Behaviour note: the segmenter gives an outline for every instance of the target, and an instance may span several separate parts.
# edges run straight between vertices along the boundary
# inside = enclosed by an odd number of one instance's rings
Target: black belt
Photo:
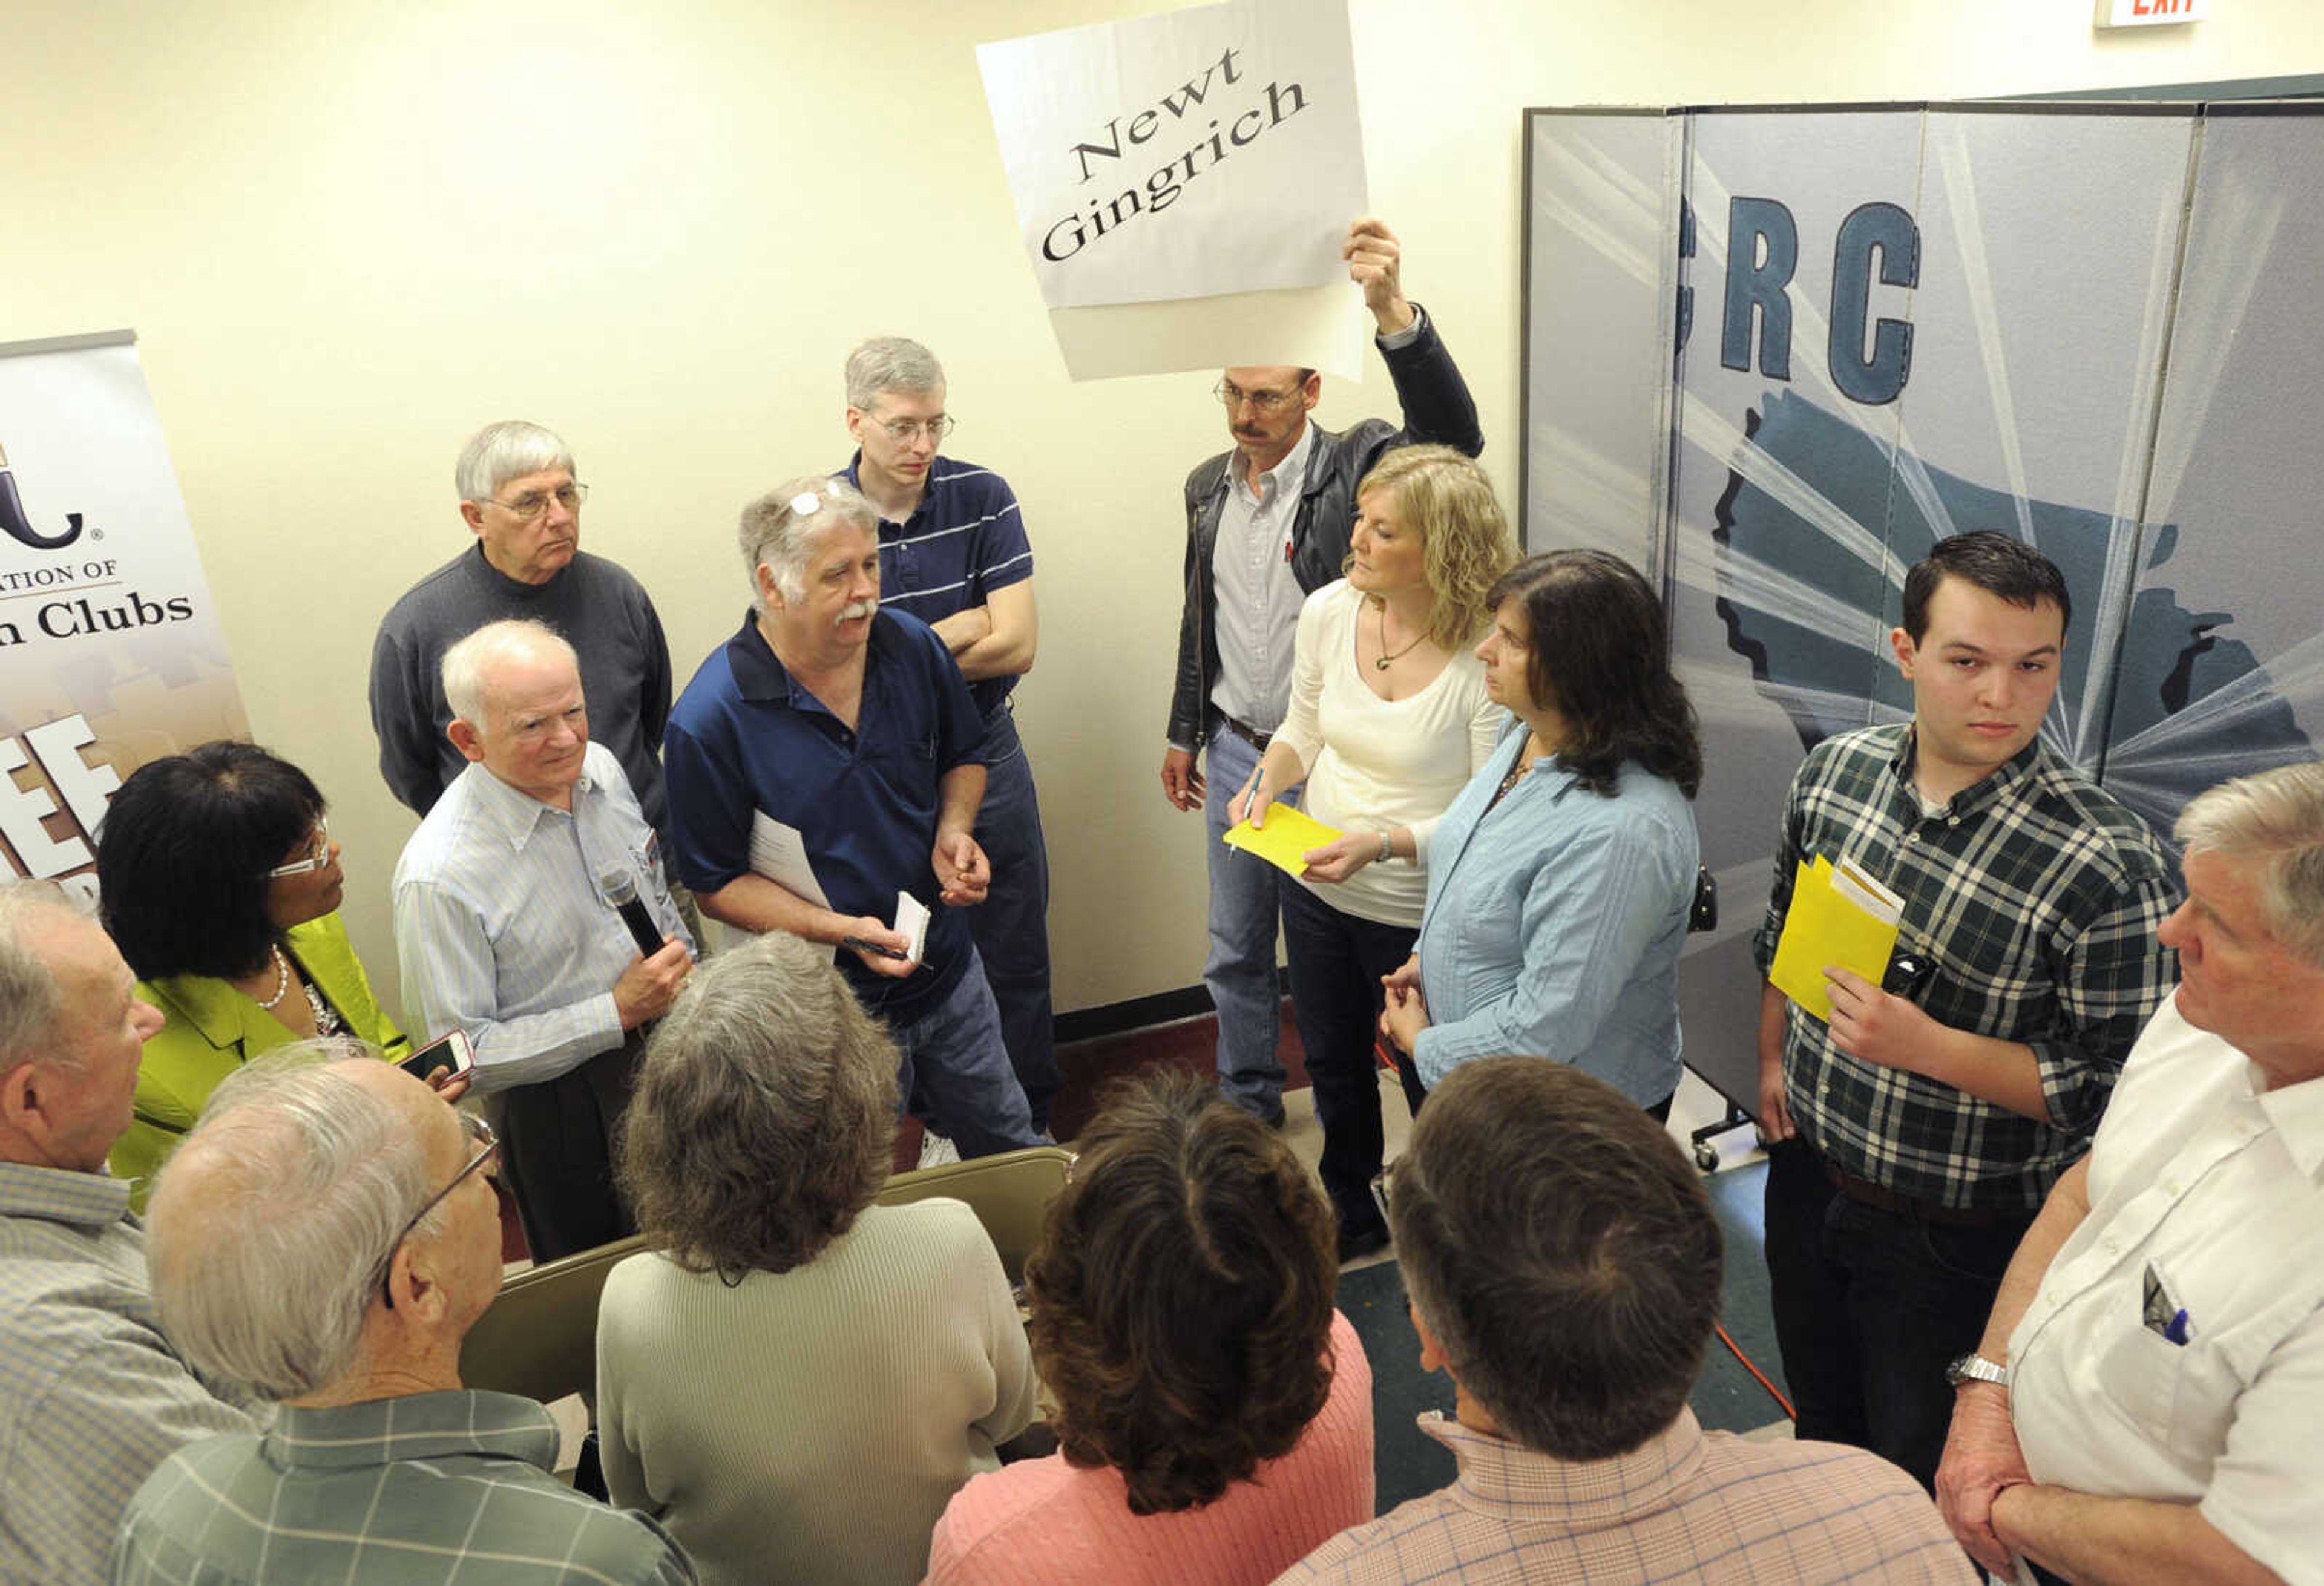
[[[1263,754],[1271,742],[1272,733],[1259,731],[1213,707],[1213,713],[1222,725],[1235,735],[1244,740]]]
[[[1914,1218],[1934,1224],[1968,1229],[1995,1228],[2015,1222],[2028,1222],[2034,1213],[2027,1210],[1956,1208],[1910,1198],[1843,1171],[1819,1157],[1825,1176],[1837,1191],[1851,1199],[1879,1211]]]

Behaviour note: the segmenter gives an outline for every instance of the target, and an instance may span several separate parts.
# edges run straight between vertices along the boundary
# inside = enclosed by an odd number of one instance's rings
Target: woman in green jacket
[[[145,1046],[135,1085],[133,1122],[110,1153],[113,1174],[134,1181],[133,1202],[141,1211],[155,1172],[195,1121],[216,1084],[251,1057],[298,1039],[344,1035],[374,1044],[392,1060],[410,1056],[411,1043],[381,1008],[337,912],[344,891],[339,844],[329,838],[321,793],[300,769],[252,744],[221,740],[141,766],[116,790],[99,834],[97,866],[105,925],[140,981],[136,992],[166,1014],[164,1028]]]

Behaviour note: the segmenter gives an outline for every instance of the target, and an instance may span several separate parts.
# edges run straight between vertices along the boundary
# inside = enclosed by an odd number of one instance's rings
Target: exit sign
[[[2098,0],[2097,26],[2103,28],[2176,24],[2209,19],[2211,0]]]

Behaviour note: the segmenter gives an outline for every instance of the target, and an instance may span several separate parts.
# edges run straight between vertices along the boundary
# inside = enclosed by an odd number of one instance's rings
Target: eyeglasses
[[[587,498],[589,486],[579,483],[569,483],[552,491],[530,491],[511,502],[490,500],[485,503],[500,507],[521,521],[530,521],[543,514],[552,501],[568,512],[576,512]]]
[[[330,862],[330,844],[327,816],[318,816],[312,848],[308,857],[273,867],[265,873],[269,879],[290,877],[313,872],[327,867]]]
[[[501,1151],[501,1143],[484,1120],[475,1114],[462,1112],[457,1115],[467,1137],[480,1145],[475,1154],[443,1188],[429,1198],[408,1222],[388,1248],[381,1280],[383,1297],[390,1309],[394,1308],[391,1287],[392,1262],[396,1251],[428,1215],[465,1182],[482,1169],[489,1175]]]
[[[942,415],[924,422],[916,420],[878,421],[881,429],[899,446],[912,445],[925,430],[932,443],[939,442],[954,430],[955,420],[948,415]]]
[[[1257,413],[1270,415],[1285,409],[1301,396],[1300,388],[1296,387],[1288,391],[1259,390],[1247,392],[1223,378],[1213,389],[1212,394],[1230,410],[1247,402]]]

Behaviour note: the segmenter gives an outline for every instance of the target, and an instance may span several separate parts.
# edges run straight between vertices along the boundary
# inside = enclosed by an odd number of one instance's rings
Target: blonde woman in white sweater
[[[1516,556],[1511,533],[1489,481],[1474,461],[1444,446],[1393,450],[1360,482],[1346,576],[1308,597],[1298,622],[1289,713],[1229,816],[1260,816],[1280,792],[1305,779],[1303,808],[1344,835],[1308,853],[1301,884],[1284,888],[1283,913],[1295,1014],[1325,1142],[1319,1170],[1340,1216],[1339,1253],[1343,1260],[1383,1247],[1388,1235],[1368,1187],[1381,1164],[1382,1135],[1374,1048],[1381,980],[1408,957],[1425,907],[1428,842],[1438,817],[1488,756],[1507,715],[1486,696],[1482,665],[1471,651],[1491,616],[1485,595]]]
[[[998,1254],[968,1207],[943,1198],[892,1208],[871,1203],[891,1166],[899,1055],[821,951],[775,932],[706,963],[648,1045],[621,1147],[622,1185],[653,1249],[619,1264],[604,1290],[597,1341],[602,1466],[617,1502],[654,1515],[686,1546],[705,1581],[910,1582],[921,1576],[935,1521],[970,1475],[999,1468],[994,1450],[1034,1418],[1036,1383],[1029,1350]]]

